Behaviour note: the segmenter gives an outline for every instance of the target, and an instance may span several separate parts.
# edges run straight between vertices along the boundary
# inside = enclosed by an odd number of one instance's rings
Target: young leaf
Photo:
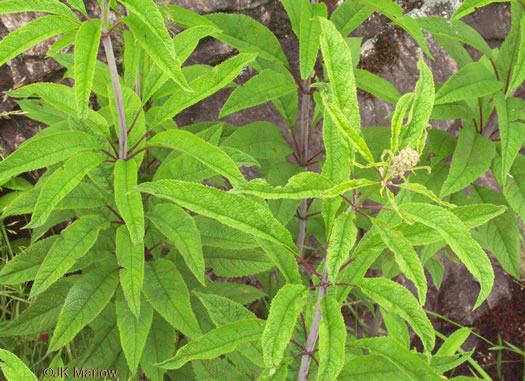
[[[334,297],[326,294],[321,301],[320,306],[322,314],[322,319],[319,325],[319,368],[317,376],[317,381],[330,380],[336,380],[345,362],[345,340],[347,335],[345,322],[341,313],[341,307]]]
[[[496,152],[495,146],[491,140],[477,133],[471,125],[468,125],[460,130],[457,144],[453,156],[449,174],[441,189],[440,196],[442,198],[463,189],[483,174],[490,168],[490,164]]]
[[[268,317],[262,337],[262,342],[264,362],[267,367],[277,367],[283,359],[285,350],[289,343],[299,315],[302,311],[306,302],[307,297],[309,296],[308,290],[304,285],[285,284],[279,291],[272,300]]]
[[[399,150],[400,141],[400,137],[403,125],[404,119],[408,116],[409,120],[412,114],[415,95],[414,93],[406,93],[398,99],[395,110],[392,117],[391,126],[391,139],[390,144],[392,152],[397,153]]]
[[[298,252],[289,232],[275,219],[267,207],[242,196],[221,191],[211,187],[174,180],[163,180],[158,182],[140,184],[137,188],[138,191],[150,193],[158,197],[168,199],[201,215],[215,219],[220,222],[231,227],[270,241],[287,246],[291,251]]]
[[[102,26],[99,20],[93,21],[85,21],[80,27],[76,37],[74,54],[75,64],[74,68],[75,76],[75,88],[78,113],[80,119],[84,119],[88,117],[89,101],[94,75],[97,56],[99,48]]]
[[[153,381],[163,381],[166,370],[153,365],[163,361],[173,356],[176,340],[176,333],[172,326],[170,325],[155,312],[148,337],[147,338],[140,363],[142,369],[147,377]]]
[[[288,283],[298,284],[302,283],[296,260],[292,253],[288,250],[280,245],[274,244],[263,239],[255,239],[259,245],[265,252],[282,274]]]
[[[434,104],[435,95],[434,90],[434,82],[432,73],[421,56],[417,65],[420,71],[420,77],[416,85],[414,99],[412,105],[411,117],[405,126],[400,130],[400,148],[417,148],[418,143],[427,126]]]
[[[5,0],[0,3],[0,14],[8,14],[26,12],[39,12],[50,13],[65,16],[72,20],[76,20],[74,13],[64,4],[55,0]]]
[[[132,160],[123,161],[118,159],[114,169],[114,179],[115,201],[119,212],[123,219],[130,234],[131,239],[134,245],[143,242],[144,234],[144,215],[142,199],[139,193],[133,192],[129,193],[137,184],[137,166],[136,161]]]
[[[48,353],[59,349],[71,341],[83,328],[97,317],[102,311],[111,298],[118,284],[118,274],[116,268],[106,263],[98,268],[84,275],[70,290],[67,296],[60,314],[57,325],[49,344]]]
[[[62,16],[49,15],[37,18],[14,31],[9,34],[0,41],[0,67],[8,61],[12,59],[39,43],[59,34],[68,32],[79,25],[70,19]]]
[[[83,257],[96,242],[100,230],[107,228],[107,222],[103,217],[96,215],[88,215],[80,218],[70,225],[62,232],[60,237],[52,246],[39,269],[31,290],[30,297],[33,297],[43,292],[52,284],[62,277],[79,259]]]
[[[149,25],[152,22],[146,22],[144,17],[139,16],[141,13],[133,13],[124,18],[124,21],[130,28],[136,40],[140,43],[142,47],[155,63],[161,69],[186,92],[193,92],[192,87],[187,82],[181,70],[181,63],[176,59],[172,39],[168,36],[169,42],[164,40],[167,38],[159,35],[160,31],[168,32],[164,26],[158,29],[151,29]],[[151,3],[149,0],[144,3]],[[151,2],[157,11],[156,6]]]
[[[34,373],[30,370],[24,362],[14,354],[4,349],[0,349],[0,367],[5,376],[7,381],[20,381],[18,380],[36,381],[38,380]]]
[[[425,225],[437,231],[448,244],[454,252],[465,265],[470,273],[480,282],[480,293],[476,302],[474,309],[478,307],[488,296],[492,287],[494,280],[494,273],[489,259],[477,242],[472,239],[465,225],[462,221],[451,212],[445,209],[429,204],[412,203],[399,206],[404,214],[412,220]]]
[[[438,356],[451,356],[455,354],[460,349],[463,344],[468,338],[472,332],[472,329],[467,327],[463,327],[458,329],[451,334],[443,343],[435,355]]]
[[[241,14],[214,13],[204,16],[216,25],[222,32],[213,36],[223,42],[234,47],[241,53],[255,53],[261,58],[281,64],[288,67],[289,65],[280,43],[273,33],[263,25],[252,18]]]
[[[85,133],[77,131],[69,131],[65,132],[59,132],[40,137],[38,135],[24,142],[19,148],[0,163],[0,182],[7,180],[22,173],[50,166],[67,159],[76,153],[86,150],[92,150],[97,148],[97,142],[93,137]]]
[[[388,312],[395,313],[408,322],[414,331],[421,339],[426,350],[432,350],[435,344],[435,336],[433,327],[422,308],[409,290],[399,284],[388,279],[380,278],[364,278],[358,283],[362,292],[376,302]]]
[[[139,317],[130,310],[122,292],[119,290],[117,293],[116,304],[115,302],[116,310],[117,324],[120,334],[120,339],[123,351],[127,361],[131,374],[135,373],[138,367],[146,342],[153,318],[153,310],[148,303],[141,303],[140,312]]]
[[[243,67],[254,60],[257,56],[253,54],[239,54],[233,58],[223,62],[215,67],[212,71],[197,78],[189,83],[194,92],[188,92],[181,90],[176,91],[156,112],[150,127],[154,128],[171,119],[183,110],[213,94],[228,84],[237,77]]]
[[[191,308],[190,299],[187,287],[181,275],[170,260],[162,259],[158,259],[153,262],[145,264],[145,281],[143,287],[143,292],[149,302],[156,311],[174,327],[190,338],[195,338],[201,335],[201,330],[194,314]]]
[[[130,310],[138,320],[141,309],[141,294],[144,278],[144,245],[141,243],[134,245],[125,226],[122,226],[117,229],[116,238],[116,250],[117,260],[120,267],[119,276],[122,289]]]
[[[57,170],[52,174],[43,186],[41,191],[38,197],[30,223],[26,227],[36,228],[44,224],[52,212],[62,199],[72,191],[82,180],[87,173],[105,160],[105,156],[99,153],[87,152],[89,153],[81,153],[68,160],[64,165],[64,167]]]
[[[308,1],[303,0],[302,2],[300,19],[299,52],[300,71],[301,77],[304,80],[311,76],[317,59],[320,41],[320,29],[321,29],[318,18],[327,18],[327,11],[326,4],[322,3],[312,4]]]
[[[418,255],[408,240],[399,232],[391,228],[388,224],[383,221],[378,219],[373,219],[374,225],[377,229],[382,239],[390,250],[394,253],[396,262],[401,270],[406,276],[410,280],[414,283],[418,291],[418,296],[421,306],[425,304],[427,289],[427,283],[423,268]]]
[[[181,347],[177,352],[175,356],[157,365],[164,369],[177,369],[183,366],[186,362],[201,359],[211,359],[235,350],[239,344],[246,342],[259,340],[262,334],[264,327],[264,321],[257,319],[241,320],[225,325],[213,330]]]
[[[223,151],[219,148],[209,143],[190,132],[179,129],[175,129],[162,132],[158,134],[149,141],[150,146],[159,146],[174,149],[187,154],[198,160],[202,163],[220,174],[224,174],[234,185],[242,184],[246,181],[233,160]]]
[[[297,90],[297,85],[291,76],[278,73],[272,70],[263,70],[261,73],[251,78],[244,84],[234,90],[222,108],[218,118],[222,118],[235,112],[259,105],[286,95]]]
[[[155,205],[153,209],[147,216],[158,230],[174,245],[184,258],[186,264],[193,274],[203,285],[205,284],[204,267],[204,262],[200,234],[192,217],[181,208],[171,203],[163,203]]]
[[[354,223],[355,214],[347,212],[338,216],[334,223],[330,238],[328,241],[327,258],[327,271],[330,282],[336,283],[340,268],[348,259],[350,250],[354,245],[357,235],[357,229]]]
[[[440,104],[449,103],[466,99],[478,98],[483,96],[490,95],[503,88],[504,82],[497,80],[493,72],[491,72],[479,61],[466,65],[448,79],[440,88],[436,93],[435,104]]]

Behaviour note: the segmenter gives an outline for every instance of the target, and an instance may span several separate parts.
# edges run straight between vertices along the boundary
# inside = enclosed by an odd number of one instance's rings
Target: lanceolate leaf
[[[386,101],[395,105],[401,96],[398,91],[391,83],[384,79],[366,70],[357,69],[354,71],[356,82],[357,87]],[[350,2],[346,2],[343,4],[355,4]]]
[[[466,125],[459,133],[458,142],[453,157],[449,174],[441,189],[440,196],[443,197],[463,189],[483,174],[490,168],[490,164],[496,152],[494,143],[487,138],[477,133],[472,125]]]
[[[153,128],[174,117],[183,110],[213,94],[228,84],[237,77],[244,66],[253,61],[257,56],[253,54],[240,54],[226,61],[215,67],[211,72],[201,76],[192,81],[189,86],[193,89],[193,92],[187,92],[181,89],[177,91],[163,104],[161,108],[156,110],[151,126]]]
[[[97,317],[102,311],[111,298],[118,284],[118,276],[117,269],[107,263],[105,265],[95,269],[87,274],[71,288],[67,296],[60,314],[58,322],[50,342],[48,352],[57,350],[71,341],[76,335],[83,328]]]
[[[137,190],[153,194],[158,197],[171,200],[183,207],[205,216],[212,218],[231,227],[270,241],[284,245],[295,252],[297,251],[290,234],[273,216],[267,207],[242,196],[221,191],[212,187],[172,180],[164,180],[151,183],[143,183],[138,186]]]
[[[272,260],[274,264],[279,270],[281,272],[288,283],[301,284],[301,279],[295,257],[291,252],[281,245],[277,245],[262,239],[257,239],[257,242],[261,248],[265,251],[266,255]]]
[[[211,359],[235,350],[239,344],[246,342],[259,340],[262,334],[264,327],[264,321],[256,319],[244,319],[228,324],[211,331],[187,344],[178,350],[174,357],[158,364],[161,368],[168,369],[177,369],[183,366],[186,362],[201,359]]]
[[[353,381],[368,381],[374,378],[378,378],[381,379],[386,378],[390,381],[406,381],[407,375],[400,370],[394,363],[377,354],[368,354],[354,357],[347,361],[343,369],[340,374],[341,379],[350,379]]]
[[[374,11],[373,9],[351,1],[345,1],[337,7],[331,15],[330,19],[345,38],[348,35],[371,16]]]
[[[192,217],[181,208],[176,205],[169,203],[156,204],[153,209],[147,216],[153,223],[158,230],[174,244],[185,260],[186,264],[196,278],[204,285],[204,262],[200,234]]]
[[[77,10],[87,17],[88,15],[86,11],[85,5],[83,0],[67,0],[68,4],[73,8]]]
[[[488,297],[494,281],[494,273],[489,259],[477,242],[472,239],[465,225],[461,220],[448,210],[429,204],[410,203],[399,206],[402,210],[410,219],[423,224],[437,231],[448,244],[454,252],[465,265],[469,271],[480,283],[481,290],[475,305],[474,310]]]
[[[141,359],[141,367],[147,377],[153,381],[163,381],[165,370],[153,365],[163,361],[173,356],[175,348],[176,338],[175,330],[163,319],[156,313],[154,313],[153,321]]]
[[[414,102],[415,97],[415,93],[406,93],[398,99],[395,110],[392,117],[391,126],[391,150],[396,154],[399,150],[400,142],[400,138],[404,119],[408,116],[410,120],[412,109],[414,108],[412,106]]]
[[[70,19],[62,16],[49,15],[37,18],[14,31],[9,34],[0,41],[0,66],[24,52],[40,42],[48,39],[59,34],[67,32],[77,27],[77,23]]]
[[[242,277],[267,271],[275,267],[274,266],[273,262],[263,253],[259,250],[236,250],[213,248],[206,248],[205,255],[207,267],[212,267],[215,275],[229,278]]]
[[[281,288],[272,301],[268,317],[262,337],[262,345],[265,365],[268,367],[277,367],[281,362],[283,358],[285,350],[289,343],[298,317],[304,306],[309,293],[306,287],[302,285],[297,285],[287,284]]]
[[[102,25],[98,19],[94,21],[85,21],[79,29],[75,42],[75,49],[74,53],[75,63],[75,86],[77,106],[80,120],[88,117],[89,102],[95,69],[96,62],[100,41]]]
[[[95,243],[101,229],[105,229],[107,226],[105,219],[97,215],[88,215],[80,218],[63,231],[60,237],[54,244],[49,251],[44,261],[39,269],[32,287],[30,296],[33,297],[43,292],[52,284],[63,276],[80,258],[84,256]]]
[[[63,168],[56,170],[50,177],[43,186],[37,200],[31,220],[27,227],[35,228],[44,224],[59,202],[79,184],[87,173],[92,169],[96,167],[105,160],[105,156],[100,153],[95,153],[90,152],[86,153],[82,153],[73,157],[66,162]]]
[[[452,16],[452,20],[458,20],[467,15],[473,12],[478,8],[480,8],[491,3],[509,2],[511,0],[465,0],[455,12]]]
[[[408,289],[397,283],[388,279],[382,278],[364,278],[359,282],[360,290],[387,311],[397,314],[407,321],[415,332],[421,339],[426,350],[432,350],[435,344],[435,339],[434,330],[424,311],[417,301]]]
[[[64,4],[55,0],[5,0],[0,3],[0,14],[8,14],[24,12],[40,12],[51,13],[65,16],[71,19],[71,21],[75,20],[76,18],[72,11]]]
[[[192,92],[192,87],[189,86],[181,70],[181,63],[176,59],[172,41],[170,37],[168,42],[164,41],[163,37],[159,36],[159,29],[155,30],[151,29],[145,21],[135,13],[132,13],[123,20],[129,26],[135,37],[142,47],[157,65],[174,81],[185,91]],[[167,32],[164,26],[162,29]],[[145,1],[149,4],[149,0]]]
[[[138,367],[152,322],[153,316],[153,310],[148,303],[142,303],[139,316],[137,316],[130,310],[122,292],[117,292],[116,304],[116,311],[117,323],[120,334],[120,339],[125,357],[131,373],[134,374]]]
[[[418,291],[418,295],[421,306],[425,304],[427,288],[427,283],[423,268],[418,255],[408,240],[400,233],[392,228],[386,223],[379,219],[375,219],[374,224],[378,231],[382,239],[390,250],[394,252],[396,262],[401,270],[406,276],[410,280],[414,283]]]
[[[201,241],[203,246],[217,247],[220,248],[234,250],[253,248],[257,247],[257,244],[252,236],[235,229],[209,218],[201,216],[195,216],[193,217],[201,237]]]
[[[137,163],[133,160],[118,160],[115,165],[114,172],[114,179],[115,201],[119,212],[124,221],[129,232],[134,246],[143,241],[144,235],[144,215],[142,199],[139,193],[134,192],[130,192],[137,184]]]
[[[327,18],[327,9],[324,3],[313,4],[308,1],[303,0],[302,3],[300,19],[299,51],[300,69],[301,78],[305,80],[312,74],[318,55],[320,40],[320,25],[317,17],[323,18]]]
[[[335,380],[343,367],[345,362],[345,340],[347,335],[346,330],[346,326],[341,311],[341,307],[334,297],[326,294],[321,301],[320,306],[322,314],[322,320],[319,325],[319,368],[317,378],[318,381],[329,380]]]
[[[0,367],[4,375],[8,381],[17,381],[19,380],[36,381],[38,380],[34,373],[30,370],[24,362],[14,354],[4,349],[0,349]]]
[[[291,76],[278,73],[272,70],[265,70],[253,77],[244,84],[234,90],[222,108],[218,118],[221,118],[238,111],[251,107],[259,105],[286,95],[297,90],[297,85]]]
[[[328,278],[332,283],[336,283],[340,267],[348,260],[350,251],[354,244],[357,236],[357,229],[353,221],[355,216],[353,213],[347,212],[342,214],[336,219],[328,242],[327,257],[327,266]]]
[[[176,54],[178,61],[182,63],[187,60],[187,59],[195,49],[202,38],[206,37],[215,32],[219,31],[216,27],[212,26],[204,25],[202,26],[196,26],[185,30],[179,33],[174,37],[173,42],[175,48]]]
[[[126,227],[122,226],[117,229],[116,240],[116,252],[118,263],[121,268],[119,272],[119,276],[122,290],[131,312],[139,319],[141,308],[141,294],[144,278],[144,246],[141,242],[135,246],[132,242]]]
[[[223,151],[219,148],[209,143],[190,132],[179,129],[175,129],[159,133],[148,142],[153,146],[160,146],[177,150],[186,153],[217,172],[226,176],[235,185],[244,183],[245,180],[234,161]]]
[[[195,338],[201,335],[201,330],[191,307],[189,295],[187,287],[182,277],[171,261],[164,259],[158,259],[153,262],[145,264],[145,281],[143,287],[143,292],[149,302],[156,311],[174,327],[190,338]]]
[[[19,174],[49,166],[65,160],[76,153],[85,150],[92,150],[97,148],[97,143],[93,137],[85,133],[77,131],[68,131],[55,133],[40,137],[38,135],[28,140],[22,144],[18,150],[13,153],[0,163],[0,182],[4,181]]]
[[[521,155],[518,155],[515,160],[514,164],[510,170],[510,174],[512,178],[507,179],[507,184],[503,188],[503,193],[507,201],[511,207],[519,216],[522,221],[525,221],[525,156]]]
[[[506,88],[507,94],[515,90],[520,87],[523,82],[525,78],[525,71],[523,67],[525,66],[525,17],[522,17],[520,24],[520,43],[516,65],[511,70],[511,75],[509,81],[508,88]],[[523,6],[523,3],[520,5]]]

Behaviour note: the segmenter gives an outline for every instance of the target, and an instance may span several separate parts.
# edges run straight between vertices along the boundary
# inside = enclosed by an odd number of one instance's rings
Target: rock
[[[232,12],[256,8],[261,5],[269,2],[272,0],[169,0],[170,3],[184,8],[200,14],[204,14],[218,12]]]

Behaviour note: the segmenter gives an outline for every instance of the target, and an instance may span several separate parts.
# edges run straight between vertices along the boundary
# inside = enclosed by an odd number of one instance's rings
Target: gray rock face
[[[252,9],[268,2],[271,0],[170,0],[170,3],[184,8],[200,14],[204,14],[218,12],[232,12],[250,9]]]

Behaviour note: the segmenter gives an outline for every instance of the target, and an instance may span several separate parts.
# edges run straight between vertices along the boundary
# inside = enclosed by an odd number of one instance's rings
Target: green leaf
[[[281,2],[287,13],[294,33],[299,40],[300,34],[300,21],[301,13],[302,1],[292,0],[282,0]]]
[[[358,283],[362,292],[376,302],[388,312],[397,314],[409,323],[413,330],[421,339],[426,350],[432,350],[435,344],[435,339],[434,330],[424,311],[410,291],[401,285],[388,279],[380,278],[364,278]]]
[[[67,159],[76,153],[86,150],[97,149],[97,143],[93,137],[85,133],[77,131],[68,131],[55,133],[40,137],[38,135],[24,142],[19,148],[0,163],[0,182],[23,173],[52,165]]]
[[[87,17],[88,15],[86,11],[85,5],[83,0],[67,0],[68,3],[72,8],[77,10]]]
[[[493,97],[498,116],[498,124],[501,140],[502,160],[501,173],[501,177],[504,183],[501,185],[504,185],[508,179],[507,175],[511,168],[514,161],[520,150],[525,137],[525,129],[523,124],[509,121],[511,112],[509,102],[505,100],[505,95],[501,91],[496,93]]]
[[[415,87],[414,98],[411,108],[410,117],[406,125],[400,130],[400,148],[417,148],[421,136],[424,132],[427,126],[434,104],[435,95],[434,90],[434,82],[432,73],[421,56],[417,65],[420,71],[420,77]]]
[[[371,16],[375,12],[372,8],[350,1],[345,1],[337,7],[331,15],[330,19],[343,36],[347,36]]]
[[[506,94],[509,94],[520,87],[525,79],[525,71],[522,66],[525,66],[525,16],[522,16],[520,24],[520,44],[518,52],[518,57],[513,71],[511,68],[511,75],[506,90]]]
[[[354,73],[357,87],[371,94],[376,96],[381,99],[393,104],[396,104],[401,96],[397,89],[388,81],[366,70],[355,69]],[[354,3],[349,2],[348,2],[342,4],[352,4]]]
[[[183,366],[186,362],[201,359],[210,359],[235,350],[239,344],[246,342],[259,340],[262,334],[264,327],[264,321],[257,319],[248,319],[237,321],[217,328],[190,342],[179,349],[174,357],[157,365],[164,369],[177,369]]]
[[[55,242],[58,236],[53,236],[39,241],[29,246],[26,250],[19,253],[11,260],[3,266],[0,272],[0,283],[4,285],[15,285],[34,280],[40,266],[49,250]]]
[[[54,328],[58,319],[62,306],[69,291],[77,279],[77,277],[68,277],[60,280],[55,283],[45,292],[40,295],[19,315],[16,318],[0,328],[0,337],[11,336],[23,336],[36,335]]]
[[[94,215],[88,215],[80,218],[66,228],[61,234],[59,239],[53,244],[39,269],[31,290],[30,297],[33,297],[43,292],[52,284],[62,277],[78,260],[84,256],[95,243],[101,229],[107,228],[107,223],[105,219],[100,216]]]
[[[406,93],[398,99],[395,110],[392,117],[391,126],[391,143],[390,141],[391,150],[395,153],[399,152],[400,136],[402,131],[404,120],[408,115],[409,120],[412,114],[415,95],[414,93]]]
[[[206,294],[195,292],[201,302],[205,307],[212,320],[217,327],[225,325],[235,321],[247,319],[252,319],[256,318],[255,314],[246,308],[241,304],[224,297],[215,295]]]
[[[0,41],[0,67],[8,61],[12,59],[39,43],[59,34],[65,33],[77,27],[79,25],[70,19],[62,16],[48,15],[36,19],[26,24],[9,34]]]
[[[355,214],[349,212],[345,212],[337,217],[334,223],[330,238],[328,241],[327,258],[327,268],[328,278],[332,283],[336,283],[340,267],[348,260],[350,251],[354,245],[357,237],[357,229],[354,223]]]
[[[436,356],[451,356],[455,354],[460,349],[463,344],[468,338],[472,332],[472,329],[467,327],[463,327],[458,329],[451,334],[443,343],[439,349],[436,353]]]
[[[441,198],[461,190],[469,185],[475,180],[486,172],[490,167],[491,162],[496,152],[494,143],[489,139],[477,133],[471,125],[468,125],[459,132],[458,141],[453,156],[450,170],[447,178],[441,189],[440,194]]]
[[[473,12],[478,8],[480,8],[492,3],[497,3],[508,2],[511,0],[465,0],[455,12],[453,13],[452,18],[454,20],[458,20],[469,14]]]
[[[200,40],[216,32],[220,32],[215,26],[202,25],[189,28],[179,33],[174,37],[173,42],[175,49],[177,58],[179,62],[185,62],[197,46]]]
[[[478,228],[478,231],[475,236],[482,246],[487,249],[494,255],[505,271],[517,279],[520,279],[520,232],[515,214],[511,210],[507,210],[506,212],[496,217]],[[488,202],[496,204],[505,204],[504,197],[500,194],[474,184],[471,190],[471,198],[477,202]]]
[[[37,200],[31,221],[25,228],[35,228],[44,224],[47,220],[52,212],[62,199],[72,191],[82,180],[87,173],[105,160],[105,156],[99,153],[87,152],[89,153],[81,153],[68,160],[64,165],[64,167],[57,170],[52,174],[43,186]]]
[[[302,79],[305,80],[313,73],[319,50],[321,28],[318,19],[319,18],[327,18],[327,9],[326,4],[322,3],[312,4],[308,1],[302,1],[301,13],[299,23],[300,30],[299,39],[299,52],[300,74]]]
[[[325,294],[320,303],[320,307],[322,314],[322,319],[319,325],[319,368],[317,376],[317,381],[330,380],[336,380],[344,365],[345,361],[345,340],[347,335],[345,322],[341,313],[341,307],[334,297]]]
[[[387,379],[390,381],[406,381],[407,377],[393,362],[387,360],[382,356],[374,354],[367,354],[369,355],[358,356],[350,358],[346,363],[340,374],[340,379],[348,379],[354,381],[365,381]]]
[[[399,232],[391,228],[388,224],[383,221],[378,219],[374,219],[373,222],[379,233],[382,239],[390,250],[394,253],[396,262],[401,270],[406,276],[410,280],[414,283],[418,291],[418,296],[421,306],[425,304],[427,289],[427,283],[423,268],[418,255],[408,240]]]
[[[138,13],[133,13],[124,18],[124,22],[129,26],[136,40],[140,43],[142,47],[155,63],[161,69],[186,92],[192,92],[192,87],[187,82],[181,70],[181,62],[176,59],[173,43],[165,27],[158,29],[152,29],[149,25],[152,23],[145,20],[145,16]],[[157,11],[156,5],[148,0],[145,4],[151,3]],[[164,30],[168,35],[169,41],[166,41],[166,36],[163,35]]]
[[[152,323],[153,315],[153,310],[148,303],[142,303],[140,309],[140,313],[138,317],[130,310],[122,292],[118,291],[116,301],[116,310],[117,324],[120,334],[120,339],[122,347],[127,363],[132,374],[136,372],[144,349],[149,331]]]
[[[194,314],[191,308],[189,293],[183,278],[172,262],[165,259],[158,259],[153,262],[145,264],[145,281],[143,287],[143,292],[149,302],[156,311],[174,327],[190,338],[194,338],[201,335],[201,330]]]
[[[223,151],[219,148],[209,143],[195,135],[187,131],[178,129],[161,132],[148,141],[151,146],[159,146],[174,149],[192,156],[208,167],[214,170],[220,174],[224,174],[234,185],[241,184],[246,181],[233,160]]]
[[[163,180],[152,183],[144,183],[137,186],[138,191],[150,193],[158,197],[168,199],[201,215],[215,219],[220,222],[231,227],[270,241],[287,246],[291,251],[298,252],[289,232],[275,219],[267,207],[242,196],[221,191],[211,187],[174,180]]]
[[[114,179],[115,201],[119,212],[124,221],[129,232],[134,246],[143,241],[144,235],[144,214],[141,194],[134,192],[130,192],[137,184],[138,168],[135,160],[130,160],[124,161],[119,159],[115,164],[114,173]]]
[[[448,79],[440,88],[436,93],[435,104],[440,104],[449,103],[466,99],[471,99],[493,94],[504,87],[504,82],[497,80],[493,72],[489,71],[480,61],[466,65]]]
[[[298,284],[302,283],[295,257],[290,251],[280,245],[276,245],[263,239],[257,239],[258,244],[265,252],[282,274],[288,283]]]
[[[410,219],[425,225],[437,231],[447,243],[458,257],[465,265],[468,270],[480,284],[480,293],[476,302],[474,309],[478,307],[488,296],[492,287],[494,280],[494,273],[489,259],[477,242],[473,240],[469,233],[464,223],[451,212],[445,209],[429,204],[412,203],[400,205],[400,209]]]
[[[243,67],[254,60],[257,57],[253,54],[240,54],[216,66],[211,72],[198,77],[188,85],[193,89],[193,92],[187,92],[182,89],[176,91],[160,108],[155,110],[155,115],[150,123],[152,129],[171,119],[182,111],[213,94],[227,85],[238,76]]]
[[[163,319],[156,313],[154,313],[153,320],[140,363],[141,363],[141,367],[147,377],[153,381],[163,381],[164,379],[165,370],[153,365],[163,361],[173,356],[176,340],[177,340],[175,330]]]
[[[24,362],[14,354],[4,349],[0,349],[0,367],[5,376],[7,381],[19,381],[23,380],[32,381],[36,381],[38,380],[34,373],[30,370]]]
[[[351,345],[361,346],[369,349],[372,354],[380,356],[385,360],[392,362],[400,370],[405,374],[404,380],[414,380],[412,381],[423,380],[436,381],[443,380],[426,362],[410,350],[405,348],[392,339],[387,337],[377,337],[354,341]]]
[[[274,268],[274,263],[265,255],[259,250],[237,250],[213,248],[205,248],[205,255],[207,267],[212,267],[214,274],[218,276],[230,278],[242,277],[267,271]]]
[[[86,21],[80,26],[75,42],[74,58],[75,60],[75,83],[76,101],[80,119],[84,119],[88,117],[89,101],[95,70],[95,66],[99,48],[102,26],[99,20],[93,21]]]
[[[217,282],[209,283],[206,287],[201,287],[197,289],[200,292],[208,294],[213,294],[225,297],[239,303],[246,305],[258,299],[262,298],[267,295],[260,290],[252,286],[242,284],[226,282]]]
[[[204,285],[205,284],[204,267],[204,262],[200,234],[192,217],[181,208],[171,203],[163,203],[155,205],[153,209],[147,216],[158,230],[174,245],[183,257],[188,267],[196,278]]]
[[[215,24],[223,32],[214,35],[214,37],[223,42],[234,47],[241,53],[256,53],[258,57],[284,65],[288,67],[289,65],[283,50],[278,40],[272,32],[253,18],[240,14],[215,13],[204,16],[209,20]]]
[[[244,84],[236,88],[223,106],[218,118],[222,118],[235,112],[259,105],[286,95],[297,90],[297,85],[289,75],[284,75],[271,70],[264,70],[259,74],[251,78]]]
[[[502,187],[505,198],[511,207],[518,215],[522,221],[525,221],[525,156],[521,155],[518,155],[509,173],[509,178],[507,180],[506,185]]]
[[[257,247],[257,244],[251,235],[242,232],[209,218],[197,215],[193,217],[201,237],[202,246],[207,246],[233,250],[248,249]]]
[[[267,199],[293,199],[316,198],[333,198],[347,191],[373,185],[376,183],[366,179],[350,180],[335,186],[330,180],[314,172],[303,172],[295,176],[291,177],[286,185],[273,187],[267,183],[264,179],[258,178],[236,188],[235,192],[250,194]]]
[[[116,269],[112,266],[106,264],[84,275],[70,290],[67,296],[60,314],[57,325],[49,344],[48,353],[59,349],[71,341],[83,328],[97,317],[102,311],[111,298],[118,284],[118,274]]]
[[[291,339],[297,320],[305,305],[307,299],[309,295],[308,290],[305,286],[294,284],[285,284],[279,291],[272,300],[267,321],[262,336],[262,344],[265,367],[277,367],[283,359],[285,351]]]
[[[39,12],[50,13],[65,16],[73,20],[77,20],[72,11],[65,5],[55,0],[5,0],[0,3],[0,14],[8,14],[26,12]]]
[[[116,238],[116,250],[117,260],[120,267],[119,276],[122,290],[131,312],[139,319],[141,309],[141,294],[144,278],[144,245],[141,243],[135,246],[132,242],[126,227],[122,226],[117,229]]]

